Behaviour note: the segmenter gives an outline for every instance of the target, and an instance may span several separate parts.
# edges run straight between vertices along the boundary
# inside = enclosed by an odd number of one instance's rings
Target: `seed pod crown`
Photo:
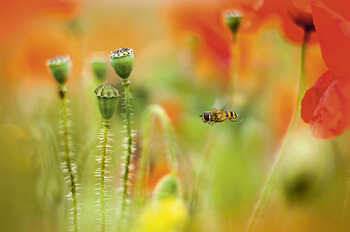
[[[117,90],[112,84],[108,83],[103,83],[95,89],[95,95],[97,96],[99,108],[101,114],[104,119],[110,119],[113,115],[115,111],[117,104],[117,98],[119,94]]]
[[[117,74],[123,79],[127,79],[130,75],[132,71],[134,62],[134,54],[133,49],[129,48],[120,48],[115,50],[110,53],[110,61],[112,66]]]
[[[59,84],[64,84],[67,80],[67,78],[70,73],[72,64],[71,65],[71,60],[69,56],[57,56],[48,60],[47,61],[47,65],[52,75],[56,80]]]

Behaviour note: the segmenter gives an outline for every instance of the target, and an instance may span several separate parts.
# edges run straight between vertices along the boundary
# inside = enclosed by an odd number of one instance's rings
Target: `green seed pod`
[[[99,108],[101,114],[104,119],[110,119],[113,115],[115,111],[117,103],[117,97],[119,97],[119,94],[117,90],[112,84],[108,83],[103,83],[95,89],[95,95],[97,96]]]
[[[169,198],[175,198],[179,196],[179,184],[177,179],[176,176],[172,175],[173,174],[169,174],[165,176],[157,183],[157,184],[153,193],[153,197],[154,201],[157,201]]]
[[[236,34],[240,25],[242,17],[241,13],[235,10],[229,10],[224,13],[224,21],[226,25],[227,25],[234,35]]]
[[[92,74],[93,72],[94,77],[97,81],[101,83],[105,81],[106,81],[107,75],[107,64],[105,60],[101,58],[93,58],[91,62]]]
[[[64,84],[67,80],[67,78],[70,73],[72,64],[71,65],[71,60],[69,56],[58,56],[53,58],[52,58],[47,61],[47,65],[52,75],[56,80],[59,84]]]
[[[115,50],[110,53],[110,61],[112,66],[117,74],[123,79],[127,79],[132,71],[134,62],[134,54],[133,49],[129,48],[120,48],[116,50]]]

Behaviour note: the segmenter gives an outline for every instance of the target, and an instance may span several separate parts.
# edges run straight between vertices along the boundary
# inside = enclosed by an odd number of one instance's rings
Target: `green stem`
[[[68,112],[68,100],[66,94],[66,89],[65,85],[59,85],[59,95],[61,107],[60,114],[61,127],[63,150],[63,155],[62,159],[63,164],[62,167],[65,180],[68,185],[69,192],[67,195],[67,199],[72,201],[72,231],[77,232],[79,231],[78,220],[78,212],[79,206],[77,198],[77,175],[76,170],[77,168],[74,160],[72,159],[74,155],[72,148],[71,139],[71,134],[69,125]]]
[[[157,116],[161,119],[162,126],[165,132],[167,141],[168,151],[167,151],[169,163],[170,163],[171,171],[174,175],[177,171],[177,166],[176,155],[174,146],[173,142],[174,136],[174,131],[171,125],[170,120],[166,113],[162,107],[158,105],[152,105],[148,107],[145,116],[142,122],[142,128],[143,134],[142,138],[143,140],[142,144],[142,148],[140,160],[140,167],[137,182],[137,193],[141,196],[141,187],[143,186],[143,182],[145,178],[145,173],[146,163],[148,159],[149,150],[148,146],[151,129],[152,116]]]
[[[129,175],[130,169],[129,171],[130,166],[132,151],[132,147],[133,143],[132,139],[133,137],[131,123],[131,102],[130,83],[128,79],[122,81],[122,91],[124,95],[123,98],[124,102],[122,103],[124,104],[125,116],[124,121],[125,119],[126,141],[125,148],[126,146],[124,161],[123,166],[124,164],[124,169],[122,175],[122,191],[121,212],[121,217],[124,217],[128,194],[128,183]]]
[[[231,46],[231,90],[229,87],[230,93],[229,95],[230,97],[229,101],[231,108],[234,104],[234,100],[237,77],[237,59],[238,55],[237,54],[238,50],[238,46],[236,45],[237,41],[237,32],[235,33],[233,33],[233,42]]]
[[[285,152],[286,146],[289,142],[292,132],[299,121],[301,117],[300,118],[301,106],[301,102],[304,95],[305,89],[304,67],[305,63],[305,55],[310,32],[305,31],[301,49],[300,66],[300,71],[298,87],[297,101],[296,108],[294,112],[293,116],[285,136],[284,137],[282,143],[271,168],[270,172],[264,185],[262,191],[253,211],[249,220],[248,225],[247,232],[253,231],[257,219],[263,209],[271,191],[273,185],[280,166],[281,161],[284,156]]]
[[[233,31],[235,32],[232,32],[232,42],[235,43],[236,43],[237,39],[237,33],[238,35],[237,31]]]
[[[107,185],[109,177],[106,174],[108,170],[107,169],[108,165],[111,160],[111,155],[108,148],[109,146],[109,140],[110,120],[103,119],[102,124],[102,128],[100,136],[100,154],[97,158],[97,162],[99,166],[96,172],[96,176],[99,180],[99,186],[98,191],[100,210],[100,230],[101,232],[105,232],[106,230],[106,205]]]

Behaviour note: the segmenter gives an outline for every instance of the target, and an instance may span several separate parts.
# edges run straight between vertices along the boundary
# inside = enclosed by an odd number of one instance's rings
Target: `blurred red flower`
[[[167,162],[163,161],[162,162],[152,163],[150,166],[149,174],[148,175],[146,180],[144,184],[145,184],[144,188],[145,188],[152,191],[162,177],[167,174],[170,173],[170,168]]]
[[[260,27],[263,22],[272,17],[275,16],[279,22],[284,35],[287,39],[294,42],[301,43],[303,39],[304,34],[304,30],[310,31],[314,31],[313,21],[312,17],[311,10],[310,0],[232,0],[232,8],[237,8],[243,11],[246,23],[246,25],[241,29],[255,30]],[[314,41],[313,37],[310,41]]]
[[[319,39],[323,57],[329,70],[324,73],[318,80],[306,93],[302,102],[302,119],[311,126],[313,135],[319,138],[329,138],[341,134],[350,124],[350,69],[347,62],[350,58],[350,17],[349,12],[350,2],[347,0],[339,0],[335,1],[331,0],[316,0],[312,2],[313,17],[315,22],[316,30]]]
[[[171,0],[165,9],[166,17],[170,23],[174,38],[179,39],[183,42],[186,38],[194,35],[198,37],[198,46],[196,51],[197,67],[205,68],[205,73],[223,77],[224,82],[229,80],[231,64],[231,48],[232,40],[230,30],[224,25],[222,15],[225,10],[234,9],[241,11],[243,15],[243,19],[240,28],[240,32],[256,32],[267,19],[276,18],[281,27],[286,38],[297,43],[301,43],[304,35],[304,30],[310,31],[314,31],[313,21],[311,13],[310,0],[210,0]],[[308,41],[315,41],[313,35]]]
[[[230,31],[223,22],[223,11],[233,9],[242,12],[243,18],[239,30],[242,32],[255,32],[261,25],[264,20],[259,13],[259,10],[262,6],[263,0],[204,0],[200,1],[196,0],[171,0],[165,9],[166,17],[170,23],[174,38],[181,42],[194,35],[199,40],[195,50],[193,51],[196,59],[196,67],[199,68],[199,73],[209,76],[221,77],[225,84],[230,79],[231,63],[231,55],[232,36]],[[240,56],[250,56],[245,50]]]
[[[31,1],[23,0],[13,0],[9,1],[2,1],[0,9],[0,42],[3,42],[11,38],[14,33],[27,26],[28,22],[39,19],[43,16],[45,16],[45,19],[70,20],[74,18],[78,15],[80,8],[81,3],[80,0],[29,0]]]
[[[176,38],[182,37],[182,39],[193,35],[198,36],[199,42],[197,50],[200,53],[199,58],[209,59],[210,63],[214,64],[216,71],[222,76],[228,78],[230,71],[231,58],[230,49],[230,32],[224,25],[222,21],[222,12],[227,6],[227,1],[225,0],[212,1],[208,0],[200,1],[185,1],[172,1],[170,5],[166,8],[167,14],[166,16],[171,24],[175,39]]]
[[[293,42],[300,43],[303,41],[304,31],[309,31],[309,32],[314,30],[313,20],[311,12],[310,0],[264,0],[264,4],[262,6],[259,10],[260,17],[262,18],[270,16],[277,16],[280,22],[282,31],[284,36],[289,40]],[[315,41],[314,36],[308,40],[311,41]]]
[[[28,26],[28,29],[22,31],[22,36],[13,41],[14,48],[9,51],[6,59],[2,61],[5,67],[5,70],[0,70],[5,73],[7,83],[16,83],[17,80],[29,80],[33,84],[37,81],[54,81],[52,77],[47,69],[46,64],[47,59],[51,58],[58,55],[70,55],[73,62],[73,71],[72,75],[76,75],[79,70],[81,62],[79,41],[60,27],[55,27],[51,25],[43,25],[39,26],[35,25]]]

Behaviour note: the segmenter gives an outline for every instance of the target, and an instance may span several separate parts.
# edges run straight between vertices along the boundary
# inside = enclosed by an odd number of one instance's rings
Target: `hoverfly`
[[[200,116],[203,122],[210,124],[212,124],[222,122],[226,120],[231,120],[229,121],[235,122],[237,121],[239,117],[237,113],[232,111],[228,111],[224,110],[214,109],[215,110],[207,111],[203,112]]]

